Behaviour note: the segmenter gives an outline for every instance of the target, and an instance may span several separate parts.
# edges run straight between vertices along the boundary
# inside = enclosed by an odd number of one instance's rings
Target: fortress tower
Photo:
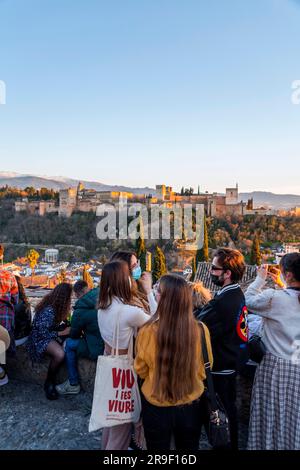
[[[238,204],[239,200],[238,199],[239,195],[238,194],[238,183],[237,183],[235,188],[226,188],[225,204],[228,205],[234,205]]]

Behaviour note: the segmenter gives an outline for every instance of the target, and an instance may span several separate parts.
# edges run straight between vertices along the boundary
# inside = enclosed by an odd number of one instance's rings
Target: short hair
[[[284,273],[291,272],[293,275],[294,279],[298,282],[300,281],[300,253],[296,252],[286,254],[282,257],[280,261],[280,265],[282,268]]]
[[[217,257],[220,264],[224,270],[229,270],[231,273],[231,278],[233,282],[237,282],[241,280],[244,274],[246,267],[244,257],[240,251],[225,247],[216,250],[213,256]]]
[[[83,292],[88,286],[87,282],[83,280],[79,280],[74,284],[73,289],[74,291],[77,295]]]

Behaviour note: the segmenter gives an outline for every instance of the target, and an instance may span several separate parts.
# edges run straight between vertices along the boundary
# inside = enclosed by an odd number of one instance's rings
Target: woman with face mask
[[[132,282],[131,287],[134,301],[136,305],[144,309],[145,313],[154,314],[157,308],[157,303],[154,294],[152,290],[152,283],[151,273],[142,272],[137,256],[135,252],[127,251],[117,251],[111,257],[110,261],[119,260],[126,262],[128,266],[131,276]],[[151,285],[151,287],[149,290],[149,285]]]
[[[150,317],[142,308],[136,305],[136,300],[133,294],[132,287],[132,281],[127,263],[123,261],[115,260],[106,264],[103,269],[101,278],[98,315],[98,321],[100,332],[105,344],[105,355],[110,355],[113,347],[113,337],[116,325],[119,317],[119,334],[118,339],[120,355],[128,353],[128,349],[132,336],[137,334],[137,329],[144,325],[148,321]],[[131,439],[132,423],[126,423],[126,424],[115,426],[111,428],[104,428],[102,436],[102,450],[127,450]],[[151,290],[151,283],[148,279],[148,284],[144,283],[147,290]]]
[[[257,278],[249,287],[245,294],[246,302],[249,309],[264,319],[264,331],[263,340],[267,351],[256,372],[252,397],[248,444],[248,450],[300,450],[300,434],[299,430],[300,416],[299,402],[300,398],[300,253],[289,253],[282,258],[280,265],[281,276],[270,273],[266,265],[258,268]],[[269,276],[283,289],[264,289],[266,281]]]

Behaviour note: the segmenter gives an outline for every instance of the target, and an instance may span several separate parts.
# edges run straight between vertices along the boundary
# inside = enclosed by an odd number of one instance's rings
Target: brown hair
[[[179,401],[195,390],[197,366],[199,359],[196,355],[196,345],[200,338],[200,331],[196,321],[193,315],[192,296],[192,291],[185,279],[177,275],[170,274],[162,277],[160,281],[160,286],[161,296],[156,314],[147,324],[152,324],[157,321],[156,354],[156,360],[153,390],[153,394],[160,402],[167,401],[174,403]]]
[[[136,252],[132,251],[133,252],[129,251],[122,250],[114,252],[110,259],[110,261],[120,260],[125,261],[128,265],[130,271],[130,267],[132,256],[134,256],[138,259]]]
[[[130,274],[128,266],[124,261],[111,261],[105,265],[102,271],[100,287],[99,304],[99,309],[107,309],[111,305],[113,297],[120,299],[124,304],[131,304],[132,298],[132,293],[130,284],[129,280],[130,278]]]
[[[88,287],[88,283],[86,281],[82,280],[79,280],[74,284],[73,289],[76,295],[79,295],[85,291]]]
[[[280,265],[283,271],[283,273],[291,272],[293,275],[294,279],[296,282],[300,282],[300,253],[294,252],[295,253],[290,253],[283,256],[280,261]],[[300,301],[300,293],[298,297],[299,303]]]
[[[70,312],[71,308],[71,301],[72,287],[70,283],[61,283],[54,288],[52,292],[46,295],[39,303],[36,307],[36,314],[38,314],[47,307],[51,306],[55,313],[55,319],[56,323],[60,323],[61,321],[65,320]]]
[[[242,279],[246,268],[245,261],[243,256],[241,252],[237,250],[224,247],[226,248],[221,248],[217,250],[214,254],[215,257],[217,257],[220,264],[224,270],[229,270],[231,273],[231,279],[233,282],[237,282]]]
[[[139,283],[132,278],[131,291],[132,289],[132,304],[141,308],[147,313],[150,313],[150,308],[147,296],[140,288]],[[129,251],[121,250],[113,253],[111,257],[110,261],[120,260],[126,262],[128,267],[131,274],[131,260],[133,255],[138,259],[136,251]]]
[[[25,290],[20,277],[16,275],[15,277],[18,285],[19,297],[19,301],[24,301],[22,302],[26,305],[24,306],[30,306],[30,305],[29,301],[25,292]]]

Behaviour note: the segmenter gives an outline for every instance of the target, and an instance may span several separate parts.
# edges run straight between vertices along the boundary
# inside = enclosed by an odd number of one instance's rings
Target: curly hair
[[[56,323],[60,323],[61,321],[65,320],[70,312],[71,308],[71,303],[72,285],[68,283],[61,283],[54,288],[53,291],[48,294],[40,301],[36,307],[36,314],[38,314],[44,309],[49,306],[51,306],[55,313],[55,319]]]

